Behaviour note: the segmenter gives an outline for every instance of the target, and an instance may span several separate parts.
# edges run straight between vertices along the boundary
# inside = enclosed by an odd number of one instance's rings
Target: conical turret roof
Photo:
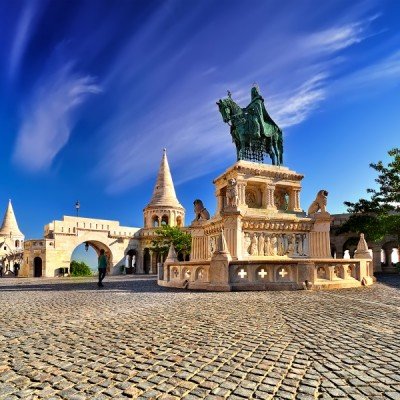
[[[166,149],[164,149],[155,187],[154,188],[152,197],[147,207],[156,207],[163,206],[176,207],[183,208],[177,199],[172,178],[167,158]]]
[[[10,233],[13,237],[16,236],[23,236],[23,235],[18,226],[17,220],[16,219],[11,201],[10,199],[5,213],[2,225],[0,231],[0,236],[10,236]]]

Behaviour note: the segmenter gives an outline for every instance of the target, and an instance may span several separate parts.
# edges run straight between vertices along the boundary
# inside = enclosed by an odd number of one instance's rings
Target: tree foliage
[[[191,249],[191,235],[185,232],[178,227],[172,227],[168,225],[165,225],[155,231],[156,235],[157,235],[153,241],[152,239],[152,250],[156,252],[164,255],[168,253],[171,243],[173,245],[177,253],[181,252],[185,254],[189,254]]]
[[[93,273],[89,266],[84,262],[82,261],[77,261],[73,260],[70,264],[70,272],[71,276],[91,276]]]
[[[378,177],[374,180],[378,184],[376,189],[367,189],[367,193],[371,194],[370,199],[361,198],[355,203],[347,201],[343,203],[348,207],[348,212],[352,214],[348,220],[340,229],[339,233],[351,231],[365,234],[367,239],[373,241],[381,240],[386,235],[392,235],[396,237],[398,247],[400,247],[400,148],[395,148],[387,152],[391,158],[390,162],[385,166],[381,160],[377,163],[371,163],[370,167],[377,171]]]

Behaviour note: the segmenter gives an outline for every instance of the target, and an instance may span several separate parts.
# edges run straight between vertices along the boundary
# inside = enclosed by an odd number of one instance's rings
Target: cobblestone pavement
[[[400,276],[385,277],[373,287],[319,293],[302,291],[291,292],[202,293],[159,288],[154,279],[107,277],[104,289],[98,289],[93,279],[0,279],[0,399],[7,399],[194,399],[338,399],[400,399]]]

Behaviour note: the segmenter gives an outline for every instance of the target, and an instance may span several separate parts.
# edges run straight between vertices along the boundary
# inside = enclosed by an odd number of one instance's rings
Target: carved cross
[[[288,273],[283,267],[282,269],[279,273],[279,274],[282,278],[286,277],[284,276],[288,274]]]
[[[243,280],[244,278],[247,274],[247,272],[243,269],[242,268],[238,274]]]
[[[260,275],[263,280],[266,275],[267,277],[267,271],[266,271],[263,269],[259,271],[258,274],[259,275]]]

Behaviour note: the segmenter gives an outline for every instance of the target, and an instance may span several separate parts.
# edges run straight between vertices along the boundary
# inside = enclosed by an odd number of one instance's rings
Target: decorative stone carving
[[[245,200],[247,205],[251,208],[257,208],[258,206],[256,193],[252,190],[248,190],[246,191]]]
[[[273,255],[272,251],[271,238],[270,236],[267,236],[265,240],[264,254],[267,256],[269,256]]]
[[[250,235],[249,233],[244,233],[244,238],[243,242],[244,246],[243,251],[245,256],[248,256],[249,254],[249,249],[251,244],[251,240]]]
[[[304,255],[303,250],[304,246],[303,245],[304,239],[304,235],[302,234],[297,234],[296,237],[295,248],[295,252],[296,254],[301,256]]]
[[[210,215],[206,208],[204,207],[203,202],[199,199],[197,199],[193,202],[194,206],[195,220],[198,221],[204,220],[208,220],[210,219]]]
[[[275,205],[279,210],[283,211],[287,211],[289,206],[289,197],[288,193],[282,190],[278,191],[276,190],[274,195]]]
[[[294,234],[291,234],[287,236],[288,243],[287,250],[287,255],[292,258],[295,252],[295,248],[296,238]]]
[[[271,238],[271,246],[272,254],[269,255],[276,256],[278,251],[277,248],[278,241],[276,236],[274,235],[272,235]]]
[[[227,206],[229,207],[236,208],[239,204],[239,193],[236,179],[232,178],[228,180],[228,185],[226,193],[227,201]]]
[[[250,255],[254,256],[258,255],[258,239],[257,234],[254,233],[251,238],[250,253]]]
[[[326,213],[326,209],[327,201],[328,191],[324,190],[320,190],[317,194],[316,198],[310,206],[308,210],[308,215],[314,214],[321,210],[321,213]]]
[[[216,237],[210,237],[209,240],[209,256],[211,257],[216,250]]]
[[[265,252],[265,237],[264,233],[261,233],[258,240],[258,255],[263,256],[264,256]]]

